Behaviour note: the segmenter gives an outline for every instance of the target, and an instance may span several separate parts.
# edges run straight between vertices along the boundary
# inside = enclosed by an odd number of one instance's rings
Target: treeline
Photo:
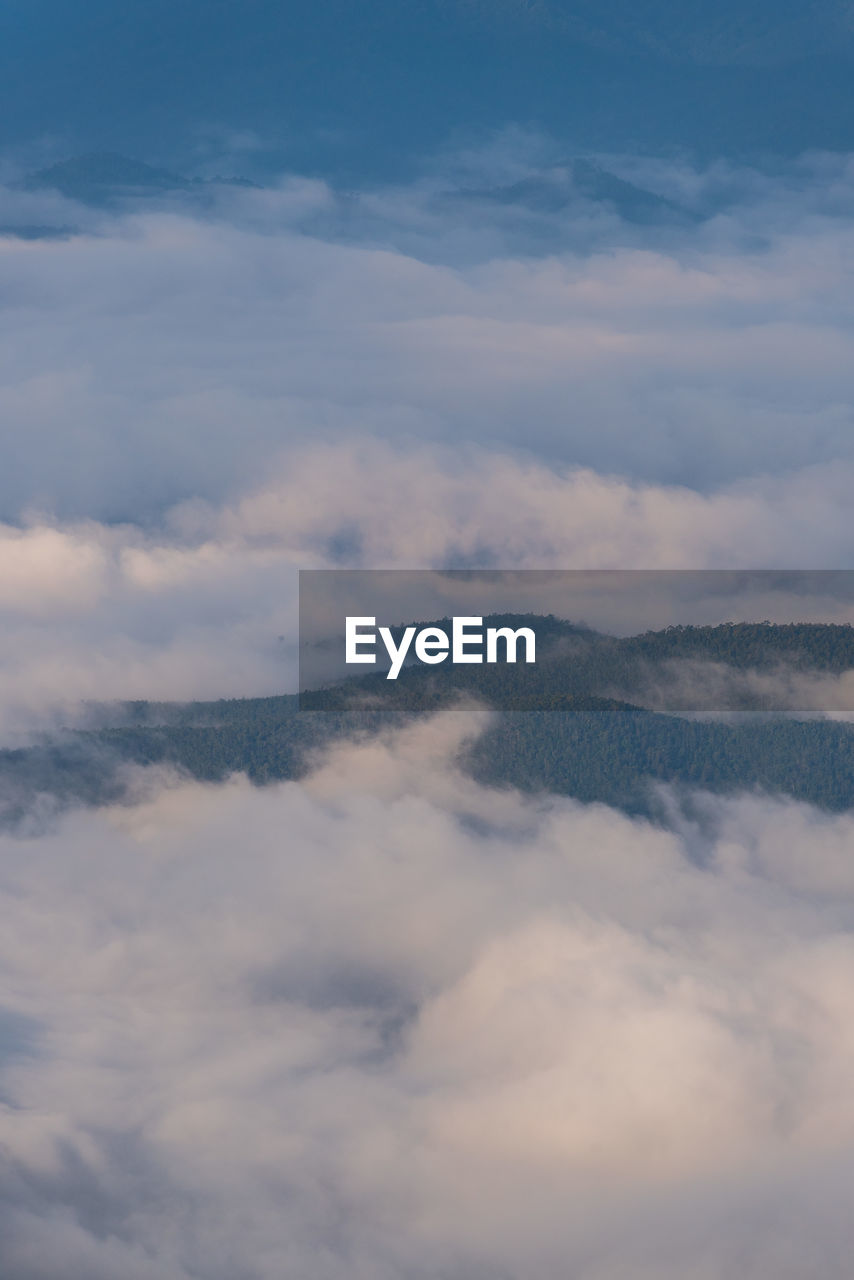
[[[645,813],[655,812],[657,782],[721,793],[750,789],[782,794],[831,810],[854,809],[854,727],[846,723],[762,717],[738,724],[691,720],[632,709],[578,708],[572,711],[497,712],[490,728],[467,749],[458,764],[484,784],[553,792]],[[314,753],[331,739],[369,734],[407,719],[402,713],[372,710],[344,713],[298,712],[294,700],[269,699],[250,702],[245,720],[235,713],[221,724],[113,728],[66,735],[61,741],[0,754],[0,799],[7,818],[16,821],[31,810],[35,796],[50,797],[56,804],[98,804],[120,800],[126,790],[128,765],[165,765],[202,781],[219,782],[238,770],[259,784],[302,776],[310,766]]]
[[[832,810],[854,809],[854,726],[841,722],[759,715],[727,723],[658,714],[598,692],[620,684],[630,690],[632,673],[648,674],[650,664],[676,657],[728,663],[731,667],[769,669],[783,661],[799,669],[838,673],[854,666],[854,629],[846,626],[735,624],[712,628],[678,627],[621,640],[547,618],[545,661],[532,668],[525,665],[453,668],[453,679],[439,680],[430,668],[408,669],[401,674],[394,704],[375,695],[383,677],[366,677],[316,693],[312,710],[301,710],[295,695],[172,705],[142,702],[90,708],[89,727],[17,751],[0,751],[0,807],[9,821],[18,821],[41,806],[119,801],[126,792],[129,765],[167,765],[197,779],[216,782],[239,770],[258,784],[301,777],[322,745],[343,735],[365,735],[472,695],[496,708],[492,725],[463,755],[459,766],[486,784],[549,791],[641,812],[655,812],[657,783],[722,792],[753,789],[782,794]],[[530,619],[507,617],[495,625],[523,625]],[[525,710],[530,699],[547,702],[549,709]]]
[[[713,663],[737,673],[752,671],[789,675],[810,672],[834,676],[854,667],[854,626],[833,624],[728,623],[713,627],[674,626],[625,638],[606,635],[553,618],[527,615],[493,615],[483,620],[486,627],[535,627],[537,638],[537,663],[452,666],[405,665],[396,681],[388,681],[383,672],[372,672],[303,695],[303,706],[321,710],[341,710],[366,699],[403,710],[425,711],[464,691],[499,708],[519,710],[571,708],[592,698],[631,703],[644,691],[653,688],[665,694],[674,677],[673,663],[694,663],[692,671],[679,682],[679,710],[701,710],[707,694],[696,664]],[[728,688],[725,710],[774,710],[774,690],[739,683]],[[432,624],[450,630],[450,618]],[[691,674],[697,683],[696,695],[691,690]],[[391,628],[399,640],[400,628]]]

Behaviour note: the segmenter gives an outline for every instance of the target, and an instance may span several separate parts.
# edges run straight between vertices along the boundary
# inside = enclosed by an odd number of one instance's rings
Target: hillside
[[[21,821],[39,794],[47,806],[120,801],[127,784],[127,765],[168,765],[200,779],[216,782],[239,770],[258,783],[298,777],[308,769],[312,753],[335,737],[372,732],[471,695],[497,708],[493,724],[459,763],[488,784],[545,790],[652,814],[658,806],[656,784],[724,792],[755,789],[785,795],[833,810],[854,808],[854,725],[805,715],[760,714],[730,721],[661,714],[631,702],[632,692],[649,689],[651,672],[668,679],[673,661],[688,661],[740,672],[838,674],[854,668],[854,629],[848,626],[735,624],[711,628],[677,627],[619,640],[553,619],[541,620],[547,659],[532,685],[525,667],[454,669],[453,678],[440,685],[426,669],[405,669],[396,687],[375,676],[354,680],[302,700],[316,710],[300,710],[295,695],[186,704],[132,703],[91,707],[89,727],[25,749],[0,752],[0,802],[6,821]],[[364,703],[365,689],[374,693],[371,706]],[[744,697],[738,684],[726,696]]]
[[[108,204],[121,199],[138,199],[176,192],[196,192],[220,184],[250,187],[254,185],[246,179],[220,178],[209,180],[191,178],[113,152],[96,152],[73,157],[32,173],[26,178],[25,185],[30,190],[46,189],[59,191],[64,196],[95,205]]]

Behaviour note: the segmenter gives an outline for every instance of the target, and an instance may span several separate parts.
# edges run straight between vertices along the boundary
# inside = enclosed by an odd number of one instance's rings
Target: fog
[[[217,788],[154,772],[137,775],[133,803],[65,815],[0,837],[0,1268],[9,1280],[403,1280],[725,1280],[849,1275],[854,986],[852,821],[760,795],[670,803],[667,829],[558,798],[489,791],[459,773],[455,756],[484,719],[457,711],[372,741],[339,743],[302,782],[256,789],[240,776]],[[529,193],[563,181],[553,144],[518,131],[435,158],[410,185],[346,191],[296,173],[269,187],[91,206],[21,186],[27,158],[6,157],[0,213],[0,402],[5,446],[0,485],[0,730],[4,744],[78,717],[80,700],[219,698],[295,688],[297,569],[310,567],[689,568],[842,568],[852,563],[852,228],[851,158],[811,155],[776,173],[682,159],[601,158],[611,171],[681,207],[649,226],[586,198],[538,203]],[[813,705],[828,710],[840,687],[812,684]],[[851,620],[838,601],[825,620]]]
[[[0,406],[11,446],[0,484],[0,512],[15,522],[33,510],[59,517],[148,522],[177,502],[199,497],[220,503],[257,487],[307,439],[347,451],[357,441],[481,448],[556,467],[579,466],[638,482],[677,484],[705,494],[770,473],[779,476],[851,461],[851,224],[854,190],[849,160],[816,157],[779,175],[623,161],[624,175],[686,208],[699,222],[638,227],[617,216],[612,205],[579,197],[543,211],[536,194],[556,173],[554,146],[512,135],[484,151],[446,156],[411,186],[341,193],[316,180],[290,177],[268,190],[222,189],[212,204],[184,198],[124,202],[98,211],[56,196],[6,187],[4,222],[78,228],[62,238],[1,239]]]
[[[707,799],[665,831],[600,807],[486,791],[454,770],[454,752],[481,722],[455,712],[370,743],[338,746],[304,782],[256,790],[239,777],[218,789],[157,778],[134,806],[66,817],[55,831],[27,840],[2,837],[3,938],[3,1270],[14,1279],[132,1277],[422,1276],[639,1277],[779,1277],[847,1275],[854,1112],[850,1102],[854,898],[852,820],[765,798]]]

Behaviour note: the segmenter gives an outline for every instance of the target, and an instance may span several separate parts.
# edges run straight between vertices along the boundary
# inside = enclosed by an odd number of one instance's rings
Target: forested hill
[[[750,788],[782,794],[835,810],[854,808],[854,724],[810,715],[761,714],[726,720],[660,714],[632,701],[632,688],[645,695],[686,670],[701,689],[707,672],[715,672],[714,690],[733,676],[769,676],[771,689],[790,697],[797,676],[833,681],[854,667],[854,630],[850,626],[733,624],[717,627],[676,627],[620,640],[552,618],[536,620],[545,660],[535,667],[453,668],[453,678],[440,685],[432,669],[405,669],[398,682],[399,700],[395,706],[362,695],[390,683],[374,675],[320,692],[316,710],[301,710],[294,695],[183,704],[137,702],[91,708],[91,728],[66,733],[27,749],[0,751],[0,805],[8,822],[25,818],[38,795],[42,805],[120,801],[127,785],[127,764],[168,765],[199,779],[218,781],[239,770],[259,784],[302,775],[314,750],[335,737],[376,731],[470,694],[497,707],[491,727],[464,753],[459,766],[491,785],[511,785],[606,802],[637,812],[655,812],[659,782],[726,793]],[[514,703],[505,682],[527,678],[537,671],[536,696],[551,695],[553,710],[521,710],[532,686]],[[768,686],[733,685],[725,691],[751,705],[769,699]],[[524,625],[530,618],[510,616],[487,620],[497,625]]]
[[[382,699],[383,705],[416,711],[441,702],[462,689],[503,709],[559,708],[591,697],[675,711],[807,710],[809,705],[795,702],[804,685],[803,676],[837,677],[854,668],[854,629],[850,625],[812,624],[729,623],[713,627],[674,626],[629,637],[614,637],[555,618],[505,614],[484,619],[485,626],[535,629],[537,640],[537,663],[429,667],[416,663],[405,665],[396,682],[388,682],[382,673],[356,677],[303,698],[303,706],[329,710],[345,710],[360,694]],[[452,620],[445,618],[428,625],[436,625],[449,633]],[[395,626],[392,631],[398,643],[403,629]]]

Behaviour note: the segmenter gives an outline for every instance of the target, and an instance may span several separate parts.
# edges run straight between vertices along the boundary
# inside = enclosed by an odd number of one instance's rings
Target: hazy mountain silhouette
[[[217,178],[210,180],[193,179],[114,153],[91,153],[59,162],[29,175],[24,184],[30,189],[47,188],[57,190],[67,197],[94,204],[108,203],[119,198],[142,198],[178,191],[190,192],[221,183],[244,186],[255,185],[244,179]]]
[[[692,221],[694,216],[676,203],[618,177],[597,163],[586,159],[577,159],[506,185],[464,190],[460,195],[505,205],[519,205],[536,212],[551,214],[573,209],[582,202],[610,205],[619,216],[627,221],[642,224],[676,221]]]
[[[448,137],[514,122],[546,129],[581,151],[690,145],[706,152],[796,152],[808,147],[854,147],[854,29],[850,6],[840,0],[775,0],[638,0],[370,0],[136,0],[116,6],[113,0],[8,0],[0,16],[0,145],[57,136],[80,150],[126,150],[171,157],[176,165],[230,131],[254,131],[273,160],[342,171],[387,173],[417,152]]]

